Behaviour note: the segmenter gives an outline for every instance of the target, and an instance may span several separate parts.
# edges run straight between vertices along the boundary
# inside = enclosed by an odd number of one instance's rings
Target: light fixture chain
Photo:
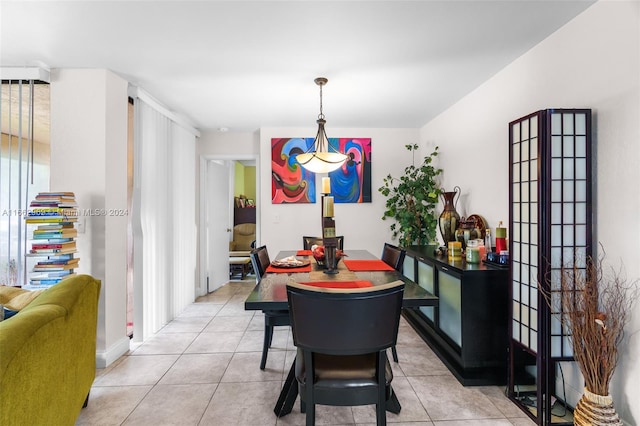
[[[323,84],[320,84],[320,113],[318,117],[319,119],[323,119],[325,118],[323,112]]]

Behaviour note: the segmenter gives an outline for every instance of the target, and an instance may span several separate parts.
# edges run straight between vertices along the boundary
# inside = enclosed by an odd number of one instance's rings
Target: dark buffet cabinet
[[[466,263],[464,259],[456,261],[434,255],[435,246],[412,246],[407,248],[403,271],[404,275],[440,298],[438,306],[433,307],[403,310],[404,317],[463,385],[501,385],[507,382],[509,297],[509,269],[491,265]]]

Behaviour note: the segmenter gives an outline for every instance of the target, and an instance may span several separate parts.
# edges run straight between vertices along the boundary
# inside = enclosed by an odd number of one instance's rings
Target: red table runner
[[[351,271],[392,271],[395,269],[383,261],[378,259],[370,260],[358,260],[344,259],[343,261],[346,267]]]
[[[324,281],[304,282],[300,282],[300,284],[311,286],[326,288],[361,288],[372,287],[373,285],[370,281],[362,280],[358,280],[354,281]]]
[[[265,272],[272,273],[296,273],[311,272],[311,264],[307,264],[307,265],[299,267],[276,267],[272,265],[270,265],[267,267]]]

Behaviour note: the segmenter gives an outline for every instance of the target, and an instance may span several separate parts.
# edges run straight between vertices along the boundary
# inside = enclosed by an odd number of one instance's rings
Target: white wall
[[[597,238],[606,248],[608,262],[614,266],[624,263],[628,277],[634,279],[640,277],[640,223],[638,219],[640,207],[640,117],[640,3],[628,1],[601,1],[590,8],[422,128],[420,132],[422,141],[441,146],[440,164],[444,169],[444,184],[448,189],[458,184],[464,192],[457,210],[463,215],[478,213],[487,219],[490,227],[495,228],[500,220],[508,222],[508,123],[528,113],[547,108],[592,108],[596,144]],[[640,423],[640,393],[637,386],[640,381],[640,304],[637,304],[626,334],[628,339],[621,348],[620,361],[611,389],[618,412],[630,424]],[[564,371],[566,375],[578,394],[582,391],[574,379],[575,373]]]
[[[51,190],[75,192],[80,211],[87,209],[127,210],[127,82],[108,70],[52,70],[51,77]],[[84,222],[86,232],[78,235],[77,242],[80,260],[78,272],[92,275],[102,281],[97,334],[97,362],[99,367],[105,367],[129,349],[129,340],[126,334],[126,288],[127,216],[100,213],[96,215],[83,215],[78,219]]]

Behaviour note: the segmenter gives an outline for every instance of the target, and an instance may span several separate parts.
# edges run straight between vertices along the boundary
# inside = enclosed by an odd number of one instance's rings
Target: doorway
[[[245,208],[250,208],[254,209],[256,228],[256,239],[259,240],[259,212],[260,207],[259,192],[259,168],[256,154],[249,156],[213,156],[201,157],[200,166],[200,227],[201,231],[200,246],[200,278],[201,286],[197,294],[203,295],[212,291],[229,282],[229,244],[231,240],[236,210],[236,199],[237,181],[236,170],[248,167],[254,169],[244,175],[240,182],[247,176],[250,181],[248,185],[243,185],[242,189],[243,193],[246,188],[253,188],[253,192],[248,193],[253,199],[245,194]],[[237,169],[236,164],[243,165]]]

